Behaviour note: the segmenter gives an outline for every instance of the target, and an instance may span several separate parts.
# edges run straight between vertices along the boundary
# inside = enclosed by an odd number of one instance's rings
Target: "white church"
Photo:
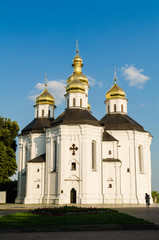
[[[18,184],[18,191],[16,203],[33,204],[67,204],[71,203],[78,204],[141,204],[145,203],[145,193],[151,194],[151,156],[150,147],[152,138],[151,134],[147,131],[127,114],[127,101],[125,92],[116,84],[116,77],[114,80],[114,85],[106,93],[106,112],[101,120],[97,120],[91,113],[88,101],[88,95],[89,87],[87,78],[82,72],[83,62],[77,50],[72,65],[74,69],[73,74],[67,78],[66,92],[65,96],[65,111],[55,119],[54,112],[56,107],[54,98],[47,89],[47,81],[44,90],[36,99],[34,120],[27,125],[21,132],[19,136]]]

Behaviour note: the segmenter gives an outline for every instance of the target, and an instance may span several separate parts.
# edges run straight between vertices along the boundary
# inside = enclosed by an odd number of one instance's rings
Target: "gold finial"
[[[45,88],[47,88],[47,72],[45,75]]]
[[[78,39],[76,39],[76,52],[78,55],[79,51]]]
[[[114,73],[114,81],[116,85],[116,79],[117,81],[116,77],[117,73],[116,75],[116,68],[115,66]]]

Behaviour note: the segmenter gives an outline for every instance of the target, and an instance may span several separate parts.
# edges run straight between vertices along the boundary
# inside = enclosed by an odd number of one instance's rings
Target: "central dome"
[[[83,66],[83,62],[81,57],[78,54],[78,49],[76,52],[77,55],[74,57],[72,67],[73,65],[74,70],[73,74],[67,78],[67,84],[68,84],[73,80],[74,80],[75,75],[83,84],[88,85],[88,78],[83,74],[81,70]]]
[[[84,93],[85,91],[85,87],[83,83],[77,78],[73,77],[75,78],[68,84],[67,84],[66,88],[66,92],[77,92]]]

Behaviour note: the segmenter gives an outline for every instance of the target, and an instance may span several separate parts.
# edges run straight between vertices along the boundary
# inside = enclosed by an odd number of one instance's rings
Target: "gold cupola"
[[[77,75],[75,75],[73,79],[74,80],[72,80],[67,84],[66,88],[66,92],[68,93],[73,92],[77,92],[84,93],[85,91],[85,87],[83,83],[77,78]]]
[[[67,78],[67,84],[71,82],[74,78],[76,75],[77,77],[83,84],[88,85],[88,78],[82,73],[83,61],[81,57],[79,56],[78,43],[77,44],[76,56],[74,57],[72,67],[73,65],[74,70],[73,74]]]
[[[44,91],[36,98],[36,105],[42,104],[46,104],[53,105],[55,104],[55,101],[53,97],[49,92],[47,89],[47,75],[46,73],[46,78],[45,87]]]
[[[126,99],[126,94],[123,89],[120,88],[116,83],[116,78],[114,78],[114,84],[111,89],[106,92],[106,97],[107,101],[109,99]]]

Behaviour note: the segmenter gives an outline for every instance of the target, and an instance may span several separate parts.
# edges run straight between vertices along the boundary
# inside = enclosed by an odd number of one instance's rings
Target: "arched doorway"
[[[76,191],[73,187],[70,192],[70,203],[76,203]]]

